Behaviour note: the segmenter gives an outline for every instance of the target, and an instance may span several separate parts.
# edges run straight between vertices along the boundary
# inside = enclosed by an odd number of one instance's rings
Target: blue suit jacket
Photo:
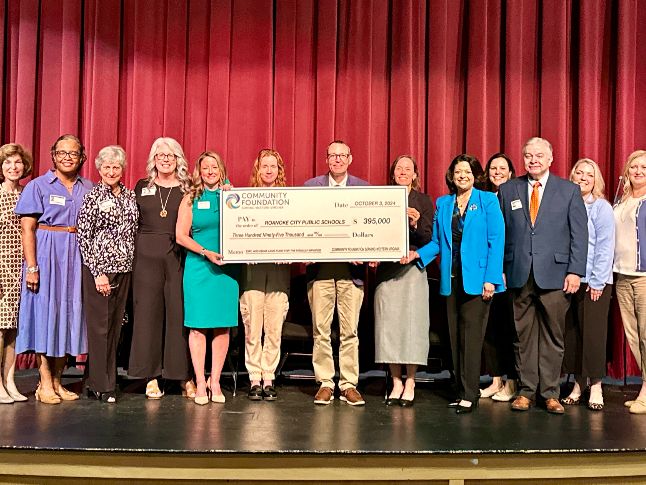
[[[474,188],[467,205],[460,251],[462,263],[462,279],[465,293],[472,295],[482,294],[484,282],[493,283],[496,292],[504,291],[504,286],[502,273],[504,244],[504,223],[497,198],[493,193],[481,191]],[[440,259],[440,294],[447,296],[451,294],[452,254],[452,218],[456,196],[452,194],[438,198],[434,220],[432,241],[417,251],[420,257],[419,266],[426,267],[439,253]]]
[[[362,286],[365,273],[365,267],[363,264],[359,265],[353,265],[348,262],[353,281],[357,286]],[[304,186],[317,187],[317,186],[328,187],[329,185],[329,180],[327,172],[325,175],[318,176],[305,181]],[[317,263],[306,266],[306,277],[308,281],[315,279],[318,273],[320,267],[320,263]],[[362,179],[348,174],[347,186],[367,186],[370,184]]]
[[[528,193],[528,179],[526,175],[511,180],[501,185],[498,194],[506,227],[506,239],[504,261],[504,268],[507,286],[511,288],[520,288],[525,285],[533,268],[534,279],[539,288],[547,290],[562,289],[566,275],[570,273],[585,277],[588,242],[587,214],[579,187],[571,182],[550,173],[544,190],[534,227],[530,224]]]
[[[310,179],[305,182],[303,186],[329,186],[329,180],[327,172],[325,175],[318,176]],[[364,180],[349,174],[348,173],[347,186],[367,186],[370,184]]]

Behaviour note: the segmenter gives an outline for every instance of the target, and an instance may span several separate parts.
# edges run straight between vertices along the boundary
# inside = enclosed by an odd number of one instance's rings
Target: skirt
[[[376,289],[374,298],[375,328],[375,363],[411,364],[427,365],[429,349],[429,291],[426,270],[420,270],[414,263],[403,267],[393,276],[379,283]]]

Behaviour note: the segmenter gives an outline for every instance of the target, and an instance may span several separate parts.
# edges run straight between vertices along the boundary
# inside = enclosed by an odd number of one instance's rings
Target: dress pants
[[[247,265],[244,272],[243,293],[240,298],[240,311],[245,330],[245,362],[250,381],[259,380],[275,380],[275,371],[279,363],[283,323],[289,309],[290,269],[289,265],[268,264]]]
[[[190,378],[190,368],[187,332],[184,326],[183,307],[183,277],[181,253],[179,248],[168,250],[168,235],[160,234],[138,234],[132,279],[133,291],[133,333],[128,374],[133,377],[146,378],[161,376],[167,379],[185,381]]]
[[[640,368],[642,375],[642,379],[646,382],[646,276],[631,276],[618,274],[615,283],[616,291],[616,295],[620,310],[626,337],[632,352]]]
[[[127,301],[131,278],[131,273],[107,274],[112,289],[109,296],[103,296],[96,289],[95,280],[88,268],[83,265],[82,274],[83,306],[85,313],[87,325],[89,366],[88,387],[94,391],[99,392],[110,392],[116,390],[116,353]]]
[[[587,283],[582,283],[578,291],[572,297],[571,304],[566,317],[565,340],[565,355],[563,365],[563,372],[579,375],[583,378],[600,379],[606,375],[606,350],[608,327],[608,316],[611,299],[612,289],[612,284],[606,285],[600,298],[596,301],[592,301]]]
[[[517,339],[513,313],[513,305],[511,293],[507,291],[495,294],[492,300],[484,342],[483,351],[486,367],[492,376],[501,376],[506,375],[508,379],[516,379],[517,377],[514,350],[514,343]]]
[[[313,364],[316,381],[324,387],[335,388],[333,378],[335,373],[333,355],[331,343],[331,327],[335,303],[338,311],[340,334],[339,357],[339,388],[343,390],[357,386],[359,374],[359,354],[358,325],[363,296],[363,286],[357,286],[351,279],[318,279],[308,283],[308,298],[312,314],[314,343],[313,350]]]
[[[528,280],[522,288],[512,290],[514,295],[513,308],[518,341],[515,347],[518,372],[520,380],[519,395],[535,400],[537,392],[546,400],[552,398],[558,399],[560,395],[559,385],[564,352],[564,339],[565,317],[569,304],[569,298],[561,289],[551,290],[543,290],[538,287],[531,271]]]
[[[479,383],[483,342],[486,329],[490,305],[488,301],[484,301],[481,295],[469,295],[464,292],[463,283],[461,276],[454,276],[452,280],[452,292],[447,298],[447,315],[452,354],[453,366],[456,379],[457,397],[474,403],[479,397]]]

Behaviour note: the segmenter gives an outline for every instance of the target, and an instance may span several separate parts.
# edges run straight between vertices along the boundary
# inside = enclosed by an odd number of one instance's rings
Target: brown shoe
[[[532,401],[528,398],[524,396],[519,396],[512,402],[511,407],[511,409],[517,411],[528,411],[532,405]]]
[[[546,400],[545,404],[546,408],[549,413],[558,414],[563,414],[564,412],[564,408],[558,400],[559,399],[551,398]]]
[[[329,405],[334,399],[333,389],[328,387],[321,386],[314,398],[314,403],[321,405]]]
[[[354,388],[349,388],[342,391],[341,392],[340,400],[343,401],[352,406],[361,406],[366,404],[362,397],[360,393]]]

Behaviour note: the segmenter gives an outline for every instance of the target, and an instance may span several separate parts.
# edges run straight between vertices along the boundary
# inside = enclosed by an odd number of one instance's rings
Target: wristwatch
[[[205,254],[206,250],[207,249],[203,248],[200,250],[200,254],[202,257],[206,257]]]
[[[36,264],[35,266],[28,266],[26,270],[28,272],[26,273],[32,274],[37,273],[39,272],[39,268]]]

